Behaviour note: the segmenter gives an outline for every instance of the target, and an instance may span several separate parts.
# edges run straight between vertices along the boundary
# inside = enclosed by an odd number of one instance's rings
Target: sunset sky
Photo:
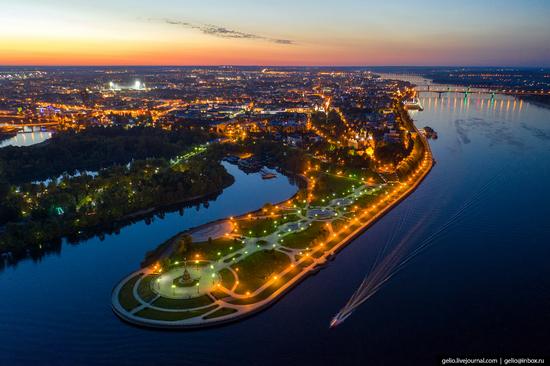
[[[550,1],[540,0],[508,1],[465,0],[456,2],[422,0],[411,1],[393,0],[378,1],[362,0],[325,1],[321,0],[236,1],[182,0],[101,0],[87,1],[65,0],[0,0],[0,65],[215,65],[219,64],[260,65],[443,65],[550,66]]]

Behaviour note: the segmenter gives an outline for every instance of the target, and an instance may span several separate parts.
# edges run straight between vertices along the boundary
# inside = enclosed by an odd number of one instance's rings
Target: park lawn
[[[160,297],[152,304],[158,307],[170,309],[191,309],[206,306],[213,303],[213,301],[208,295],[203,295],[195,298],[185,299],[175,299]]]
[[[353,206],[359,206],[359,212],[363,211],[362,210],[370,208],[374,204],[379,202],[381,198],[385,197],[385,193],[391,191],[391,187],[387,186],[383,186],[382,188],[376,188],[373,192],[365,194],[355,199]]]
[[[235,291],[238,293],[245,293],[248,291],[252,292],[263,285],[271,276],[280,272],[290,265],[290,260],[286,254],[273,250],[264,250],[252,254],[233,265],[232,268],[236,270],[238,267],[239,285]]]
[[[370,182],[373,184],[379,183],[383,183],[383,181],[379,175],[375,172],[370,169],[350,168],[345,168],[344,172],[343,174],[349,177],[350,175],[354,178],[363,182]]]
[[[225,256],[229,254],[237,251],[243,248],[244,246],[241,242],[235,239],[231,238],[222,237],[212,240],[211,242],[207,242],[209,241],[192,243],[186,254],[188,258],[194,259],[198,255],[199,259],[213,260]]]
[[[345,194],[351,193],[351,191],[353,186],[358,187],[361,183],[354,179],[351,179],[345,176],[338,176],[322,173],[319,176],[313,192],[314,200],[310,203],[313,205],[321,205],[327,203],[330,200],[336,197],[341,197]],[[325,199],[325,202],[323,203],[321,199]]]
[[[221,282],[222,286],[230,290],[234,284],[235,282],[235,276],[229,269],[225,268],[218,273],[221,278]]]
[[[141,299],[146,302],[150,301],[158,295],[152,290],[152,282],[159,276],[157,275],[149,275],[142,278],[142,279],[138,285],[137,292]]]
[[[311,226],[304,230],[284,236],[281,245],[288,248],[297,249],[304,249],[310,246],[316,238],[317,239],[324,240],[328,232],[324,227],[325,223],[316,221],[312,222]]]
[[[291,214],[279,216],[278,217],[258,218],[253,217],[249,219],[247,218],[241,219],[237,222],[239,233],[251,237],[260,237],[268,235],[276,231],[278,226],[285,223],[299,220],[298,216]]]
[[[280,287],[284,285],[298,274],[299,272],[296,268],[283,276],[269,286],[260,293],[255,296],[239,299],[235,299],[228,302],[235,305],[242,305],[253,304],[266,299],[279,289]]]
[[[167,321],[176,321],[188,319],[199,316],[208,312],[214,309],[219,306],[214,304],[206,308],[197,310],[179,311],[174,312],[162,311],[150,308],[146,308],[136,313],[135,315],[142,318],[147,319]]]
[[[218,309],[210,314],[204,316],[204,319],[212,319],[232,314],[238,311],[237,310],[232,308],[221,307],[223,308]]]
[[[135,308],[141,304],[133,295],[133,289],[136,283],[141,276],[141,274],[138,274],[130,279],[124,284],[119,292],[118,297],[119,302],[122,307],[127,310],[130,311]]]

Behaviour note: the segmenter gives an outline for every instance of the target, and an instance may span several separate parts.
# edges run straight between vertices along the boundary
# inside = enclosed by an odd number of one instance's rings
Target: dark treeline
[[[219,193],[234,181],[219,161],[229,154],[252,153],[265,164],[292,174],[301,174],[305,169],[310,158],[306,151],[281,144],[280,141],[250,139],[240,143],[210,144],[206,151],[200,151],[188,159],[173,165],[168,158],[138,159],[132,154],[133,162],[116,164],[113,159],[107,160],[112,165],[100,170],[97,176],[84,174],[72,177],[65,176],[59,181],[54,179],[47,184],[22,183],[17,185],[9,184],[6,179],[0,182],[0,194],[2,198],[0,208],[0,253],[9,253],[9,258],[40,257],[41,253],[59,250],[62,237],[72,242],[97,234],[115,232],[123,223],[148,216],[169,207],[180,207],[187,202],[199,200]],[[213,137],[192,131],[193,137],[185,137],[183,141],[164,136],[162,131],[144,129],[134,134],[139,138],[148,133],[160,135],[160,139],[181,147],[176,152],[178,156],[188,152],[196,152],[194,142]],[[93,139],[106,134],[116,136],[108,138],[112,144],[120,134],[127,136],[127,130],[117,129],[89,132]],[[94,169],[78,165],[75,160],[74,170]],[[80,141],[88,140],[74,134],[68,134],[63,137],[72,136]],[[53,139],[47,144],[52,146],[63,140]],[[86,160],[87,156],[82,156],[82,161]]]
[[[321,112],[313,113],[311,119],[312,124],[322,131],[325,135],[336,137],[345,135],[347,133],[347,129],[337,112],[332,110],[327,114]]]
[[[85,175],[64,180],[58,184],[53,182],[46,187],[42,184],[25,184],[20,191],[9,191],[3,205],[7,213],[3,215],[2,230],[0,234],[0,253],[7,252],[18,254],[30,250],[37,250],[46,247],[64,237],[76,236],[82,231],[92,228],[111,228],[115,222],[150,213],[159,208],[198,199],[218,192],[233,183],[233,178],[219,162],[220,156],[214,152],[206,152],[176,166],[172,166],[166,159],[144,160],[134,162],[130,167],[123,165],[104,169],[98,177]]]
[[[216,149],[197,149],[195,145],[211,140],[214,136],[200,129],[178,128],[169,132],[158,128],[136,127],[127,129],[116,127],[86,129],[80,133],[65,132],[40,145],[16,148],[8,147],[0,150],[0,253],[8,253],[12,256],[21,257],[28,253],[47,251],[49,247],[56,248],[62,237],[75,238],[90,231],[96,232],[109,231],[119,222],[150,214],[162,208],[196,200],[220,192],[234,181],[220,163],[224,153]],[[66,172],[70,174],[74,170],[99,170],[97,176],[85,174],[72,177],[65,175],[61,180],[54,179],[47,183],[29,183],[43,178],[54,177]],[[186,153],[185,159],[173,164],[170,159]]]
[[[303,149],[286,146],[277,141],[272,141],[266,137],[261,139],[248,139],[238,144],[230,143],[220,144],[212,148],[220,154],[227,155],[245,153],[251,153],[260,160],[267,166],[271,168],[277,168],[291,174],[301,174],[307,165],[308,158],[306,153]]]
[[[396,165],[406,157],[409,155],[413,148],[414,140],[410,137],[410,133],[405,137],[408,142],[408,148],[405,147],[403,143],[399,142],[386,142],[382,141],[377,144],[375,152],[376,156],[381,162],[386,163],[391,163]]]
[[[24,147],[16,147],[10,146],[0,149],[0,177],[9,183],[16,184],[32,181],[39,181],[59,176],[64,173],[72,174],[77,170],[84,170],[95,171],[116,164],[124,164],[134,159],[157,158],[170,158],[185,150],[189,145],[203,143],[211,139],[212,135],[200,129],[191,129],[183,127],[176,128],[171,131],[153,127],[137,127],[126,129],[122,127],[93,127],[77,133],[72,131],[57,133],[49,140],[40,144]]]

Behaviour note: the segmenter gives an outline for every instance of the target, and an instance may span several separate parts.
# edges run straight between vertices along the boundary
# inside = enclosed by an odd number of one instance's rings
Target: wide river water
[[[184,216],[174,213],[149,225],[139,222],[102,241],[93,239],[75,246],[65,244],[60,254],[47,256],[40,262],[24,261],[0,273],[0,365],[244,365],[299,364],[414,365],[435,364],[439,356],[496,355],[532,355],[547,351],[550,337],[550,163],[550,111],[509,97],[474,94],[466,98],[460,94],[426,94],[419,96],[426,110],[412,114],[419,127],[431,126],[439,133],[439,140],[430,141],[437,164],[423,183],[411,196],[343,250],[324,270],[303,282],[270,308],[248,319],[222,327],[195,331],[154,331],[127,325],[114,316],[110,308],[110,292],[115,283],[136,268],[146,252],[179,231],[211,220],[261,207],[266,201],[279,201],[292,195],[296,189],[284,177],[264,182],[258,175],[246,175],[233,167],[228,167],[237,179],[208,209],[186,209]],[[441,232],[431,247],[413,260],[373,297],[362,305],[340,327],[329,329],[329,322],[360,284],[377,254],[394,231],[398,240],[405,238],[412,248],[441,228],[466,201],[470,206],[458,220]]]

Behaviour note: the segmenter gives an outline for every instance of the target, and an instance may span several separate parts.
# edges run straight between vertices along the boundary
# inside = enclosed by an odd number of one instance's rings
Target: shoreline
[[[245,305],[232,305],[231,308],[243,310],[235,313],[209,319],[202,319],[200,323],[190,323],[188,319],[176,321],[155,320],[135,316],[121,306],[118,300],[119,293],[122,287],[130,279],[138,275],[142,276],[147,274],[146,268],[142,268],[125,277],[113,288],[111,296],[111,306],[114,313],[124,321],[134,325],[150,328],[171,329],[196,329],[217,326],[237,321],[255,314],[268,308],[273,305],[287,293],[311,275],[317,274],[319,270],[323,269],[334,256],[348,245],[356,238],[403,201],[416,190],[427,176],[435,164],[428,141],[418,130],[409,114],[405,111],[404,120],[419,136],[424,148],[424,153],[429,163],[428,165],[408,188],[374,215],[324,253],[318,258],[313,259],[312,263],[306,267],[263,300]],[[212,223],[208,223],[200,226],[205,226]]]

